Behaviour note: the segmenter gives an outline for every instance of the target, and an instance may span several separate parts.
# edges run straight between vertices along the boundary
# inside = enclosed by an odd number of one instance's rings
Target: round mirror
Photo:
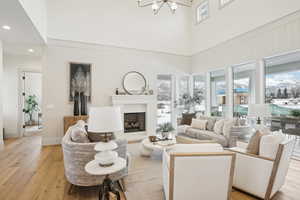
[[[124,75],[123,80],[123,87],[126,93],[132,95],[138,95],[143,94],[144,90],[145,92],[146,84],[146,80],[144,76],[140,73],[135,71],[131,71]]]

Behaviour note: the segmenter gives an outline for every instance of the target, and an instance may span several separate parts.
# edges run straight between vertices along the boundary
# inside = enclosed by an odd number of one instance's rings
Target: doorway
[[[43,126],[42,123],[42,74],[39,72],[27,72],[25,71],[21,73],[21,85],[22,107],[22,136],[28,136],[38,132],[41,132]]]

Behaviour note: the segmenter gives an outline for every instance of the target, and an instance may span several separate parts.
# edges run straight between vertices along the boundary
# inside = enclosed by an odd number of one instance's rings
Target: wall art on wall
[[[79,63],[71,62],[70,64],[69,62],[70,70],[70,82],[69,101],[73,102],[74,100],[79,99],[83,101],[87,101],[90,102],[91,100],[91,64],[83,63]]]

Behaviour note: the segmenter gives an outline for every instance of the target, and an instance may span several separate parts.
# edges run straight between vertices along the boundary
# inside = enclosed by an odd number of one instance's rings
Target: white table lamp
[[[100,142],[95,145],[95,150],[100,152],[95,155],[95,160],[97,160],[101,166],[111,166],[114,162],[118,156],[117,152],[111,151],[118,147],[117,143],[113,141],[109,141],[108,134],[119,131],[123,131],[123,127],[120,108],[118,107],[91,107],[89,112],[88,127],[88,132],[91,132],[105,135],[105,142]]]
[[[257,118],[257,124],[260,125],[261,123],[261,118],[269,117],[271,116],[271,112],[269,104],[250,104],[248,110],[248,117],[253,117]]]

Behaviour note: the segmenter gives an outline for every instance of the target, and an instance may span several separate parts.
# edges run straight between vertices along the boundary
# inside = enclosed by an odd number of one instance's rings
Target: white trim
[[[288,55],[296,53],[300,53],[300,49],[298,49],[294,50],[285,52],[272,55],[273,56],[264,57],[263,60],[271,59],[274,58]]]
[[[225,115],[227,118],[231,118],[233,117],[234,107],[233,109],[234,104],[234,100],[233,95],[234,95],[233,90],[233,81],[234,83],[233,77],[234,79],[233,72],[233,67],[228,67],[226,71],[227,71],[227,77],[225,74],[226,86],[226,107],[227,107]]]
[[[259,95],[258,96],[256,99],[257,102],[255,103],[259,103],[264,104],[265,102],[265,92],[266,82],[265,75],[266,77],[265,70],[265,64],[264,60],[259,60],[257,64],[257,70],[258,74],[257,79],[258,87],[256,87]]]
[[[207,87],[206,94],[206,114],[207,116],[211,116],[211,83],[210,83],[211,81],[210,72],[206,72],[206,89]]]

